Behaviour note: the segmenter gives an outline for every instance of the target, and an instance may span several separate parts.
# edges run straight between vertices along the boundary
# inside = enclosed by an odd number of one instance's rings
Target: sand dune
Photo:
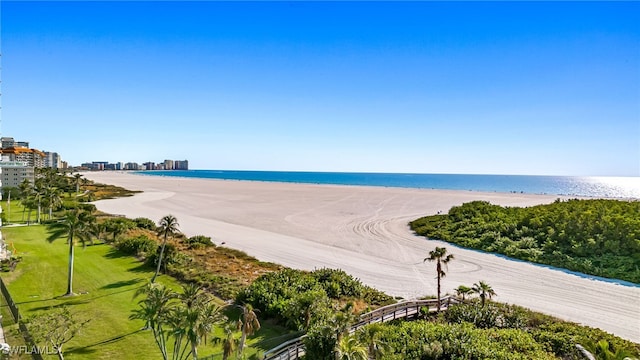
[[[437,246],[446,246],[455,257],[443,282],[443,291],[450,292],[461,284],[470,285],[480,280],[486,280],[498,294],[496,300],[516,304],[572,321],[599,328],[635,342],[640,342],[640,289],[581,277],[564,272],[479,252],[462,249],[439,241],[428,241],[413,234],[408,227],[407,222],[424,215],[447,211],[451,206],[474,200],[486,200],[499,205],[522,206],[553,202],[558,196],[366,187],[210,180],[144,176],[124,173],[102,172],[83,174],[90,179],[144,192],[134,197],[100,201],[96,204],[101,211],[133,217],[146,217],[156,221],[166,214],[173,214],[178,218],[182,232],[190,236],[200,234],[212,236],[217,243],[226,242],[226,246],[243,250],[259,259],[301,269],[311,269],[323,267],[341,268],[366,283],[390,294],[410,298],[436,294],[435,266],[422,260]]]

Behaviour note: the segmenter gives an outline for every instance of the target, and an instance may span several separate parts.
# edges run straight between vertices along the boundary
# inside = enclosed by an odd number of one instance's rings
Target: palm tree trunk
[[[167,239],[166,235],[164,238],[164,239],[159,257],[157,261],[158,261],[157,268],[155,273],[151,280],[151,283],[154,283],[159,273],[162,262],[163,254],[164,252]]]
[[[241,337],[238,348],[238,358],[241,358],[242,356],[243,351],[246,338],[247,335],[243,327]]]
[[[37,222],[40,223],[41,221],[41,205],[40,200],[38,200],[37,217]]]
[[[72,287],[73,277],[74,252],[73,239],[72,235],[69,239],[69,266],[68,271],[69,269],[68,278],[68,287],[67,291],[66,296],[70,296],[73,295]]]
[[[191,348],[193,359],[196,360],[198,359],[196,343],[195,342],[191,342]]]
[[[441,309],[441,303],[440,299],[441,289],[441,267],[440,262],[438,259],[437,268],[437,312],[439,313]]]

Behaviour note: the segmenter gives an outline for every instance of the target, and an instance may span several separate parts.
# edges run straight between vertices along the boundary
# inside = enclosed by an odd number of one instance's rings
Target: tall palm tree
[[[429,252],[429,257],[424,259],[423,262],[430,261],[436,261],[437,283],[437,311],[440,312],[441,306],[441,279],[446,276],[446,274],[443,269],[443,265],[446,267],[449,262],[454,259],[454,254],[447,254],[447,249],[443,247],[436,247],[435,250]]]
[[[485,303],[487,296],[490,300],[492,297],[497,295],[490,285],[483,281],[479,281],[479,282],[473,285],[473,292],[479,294],[481,301],[482,307],[486,306],[485,305]]]
[[[43,183],[38,179],[35,183],[32,189],[31,194],[34,204],[37,204],[37,223],[41,223],[41,216],[42,200],[45,199],[46,193],[46,189]]]
[[[24,216],[27,209],[29,209],[29,221],[30,219],[30,213],[31,209],[30,205],[30,201],[32,189],[32,185],[27,178],[18,186],[20,193],[20,197],[23,208],[22,221],[24,221]]]
[[[158,235],[163,237],[163,241],[158,259],[157,260],[157,268],[155,273],[151,280],[151,283],[154,283],[159,273],[162,262],[165,249],[168,237],[178,233],[179,224],[175,216],[169,214],[165,216],[160,220],[159,224]]]
[[[69,245],[68,285],[65,296],[70,296],[74,295],[72,287],[73,279],[74,251],[74,245],[76,240],[78,240],[86,247],[86,242],[90,242],[89,230],[90,226],[96,219],[88,212],[84,211],[80,211],[76,209],[66,213],[62,221],[51,224],[50,228],[51,231],[47,241],[52,242],[61,237],[65,236]]]
[[[367,347],[363,344],[354,336],[346,336],[341,339],[338,344],[336,354],[336,359],[341,360],[368,360],[369,356],[367,351]]]

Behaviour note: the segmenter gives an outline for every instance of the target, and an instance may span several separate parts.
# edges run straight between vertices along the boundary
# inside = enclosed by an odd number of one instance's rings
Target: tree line
[[[588,274],[640,283],[640,201],[630,201],[598,199],[582,200],[575,199],[565,201],[557,200],[551,204],[528,207],[503,207],[484,201],[475,201],[452,207],[447,214],[428,216],[410,222],[412,230],[425,237],[450,242],[465,247],[502,254],[518,259],[550,265]]]

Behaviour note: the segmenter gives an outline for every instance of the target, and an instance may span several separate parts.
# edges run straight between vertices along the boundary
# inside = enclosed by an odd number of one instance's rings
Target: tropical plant
[[[157,345],[161,353],[163,360],[168,360],[167,343],[167,338],[170,334],[166,326],[170,318],[170,315],[175,305],[172,301],[178,295],[171,290],[161,285],[150,283],[146,286],[141,288],[134,294],[134,298],[143,294],[147,297],[139,302],[140,308],[133,310],[130,319],[137,319],[145,321],[144,329],[151,330]]]
[[[213,339],[213,344],[222,344],[223,354],[223,360],[228,360],[231,355],[236,351],[238,344],[238,339],[235,338],[234,332],[239,325],[234,322],[229,322],[224,325],[223,330],[224,337],[217,337]]]
[[[91,213],[79,210],[66,211],[64,218],[61,221],[49,224],[50,234],[47,240],[51,243],[62,236],[66,237],[69,247],[68,283],[66,296],[70,296],[74,295],[72,287],[73,279],[74,251],[75,240],[79,240],[85,247],[87,242],[91,242],[90,232],[90,228],[95,219]]]
[[[387,343],[383,339],[383,335],[384,327],[379,323],[374,323],[363,327],[357,331],[357,335],[362,343],[367,345],[368,350],[368,354],[370,358],[376,359],[382,359],[385,355],[390,349]]]
[[[81,179],[83,178],[82,174],[78,173],[74,174],[73,173],[73,177],[75,181],[76,189],[76,194],[79,194],[80,186]]]
[[[463,302],[464,300],[465,302],[465,297],[473,293],[473,289],[469,287],[464,285],[460,285],[459,287],[455,289],[457,296],[459,296]]]
[[[632,356],[634,355],[625,349],[619,348],[614,348],[607,340],[601,340],[597,342],[587,342],[585,345],[585,349],[597,360],[637,360],[637,358]]]
[[[172,215],[166,215],[159,221],[158,235],[163,237],[163,240],[159,256],[157,260],[157,266],[156,271],[154,275],[151,280],[152,284],[154,282],[159,274],[168,237],[174,235],[178,232],[179,224],[176,218]]]
[[[446,267],[449,262],[454,259],[454,254],[447,254],[447,249],[443,247],[436,247],[435,250],[429,251],[429,257],[424,259],[423,262],[430,261],[436,261],[437,289],[437,311],[440,312],[441,308],[441,279],[446,276],[446,274],[443,269],[443,265]]]
[[[131,220],[124,218],[111,218],[104,222],[105,230],[108,233],[112,234],[112,241],[115,242],[118,237],[134,226],[133,222]]]
[[[213,298],[206,293],[198,286],[194,284],[188,284],[183,286],[183,293],[176,297],[181,301],[175,309],[172,317],[174,342],[174,359],[183,359],[183,353],[188,355],[185,350],[190,346],[190,353],[193,359],[197,360],[198,356],[197,348],[213,330],[214,325],[222,322],[226,319],[222,313],[220,308],[212,302]],[[181,346],[183,336],[188,342]]]
[[[51,221],[53,214],[53,210],[58,208],[62,205],[61,192],[58,187],[47,187],[44,192],[44,196],[49,212],[49,218]]]
[[[241,337],[238,348],[238,357],[241,357],[244,349],[246,338],[248,335],[252,335],[259,330],[261,326],[256,314],[254,309],[250,304],[238,305],[242,312],[241,314],[241,318],[238,322],[238,325],[241,331]]]
[[[360,342],[357,337],[352,335],[344,337],[340,340],[337,346],[336,355],[336,359],[341,360],[368,360],[369,356],[367,350],[367,346]]]
[[[130,319],[139,319],[145,321],[145,328],[151,329],[157,345],[164,360],[170,359],[167,344],[169,340],[173,340],[172,345],[171,359],[175,360],[192,358],[197,360],[198,354],[198,347],[202,342],[206,342],[207,335],[213,332],[214,325],[223,322],[226,318],[222,313],[220,308],[213,303],[213,298],[196,285],[184,285],[180,295],[160,284],[150,283],[145,287],[140,289],[135,296],[146,294],[146,298],[139,302],[140,306],[130,315]]]
[[[473,292],[477,293],[479,296],[481,300],[482,307],[484,307],[487,298],[491,299],[492,297],[497,295],[493,289],[490,285],[483,281],[479,281],[479,282],[474,284],[473,287]]]

